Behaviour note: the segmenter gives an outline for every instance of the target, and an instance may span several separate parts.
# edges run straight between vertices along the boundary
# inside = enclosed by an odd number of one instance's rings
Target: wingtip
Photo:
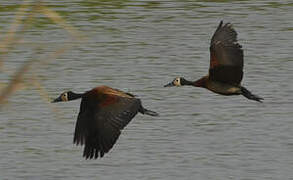
[[[233,28],[233,24],[230,22],[225,23],[225,25],[224,22],[224,20],[221,20],[219,24],[218,28],[225,27],[229,27]],[[224,25],[223,27],[223,23]]]
[[[229,22],[224,25],[224,26],[228,28],[233,29],[233,24]]]
[[[223,20],[221,20],[217,28],[217,30],[221,28],[223,24]]]

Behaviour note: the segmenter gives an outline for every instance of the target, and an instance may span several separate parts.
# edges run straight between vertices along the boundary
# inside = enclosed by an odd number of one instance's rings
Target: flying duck
[[[223,21],[221,21],[216,30],[211,40],[210,47],[210,61],[209,74],[195,81],[189,81],[181,77],[177,77],[171,82],[165,85],[164,87],[181,86],[185,85],[205,88],[215,93],[223,95],[242,95],[249,99],[257,101],[262,103],[263,98],[253,94],[247,89],[241,85],[241,83],[243,76],[243,52],[242,47],[237,41],[237,34],[233,27],[231,23],[227,23],[223,26]]]
[[[78,115],[74,134],[73,143],[77,145],[85,145],[83,155],[87,159],[96,159],[99,157],[103,157],[105,153],[108,153],[116,142],[120,135],[122,130],[135,116],[138,112],[142,114],[153,116],[158,116],[158,113],[145,109],[142,105],[140,100],[133,95],[122,91],[105,86],[100,86],[81,94],[72,92],[72,91],[63,92],[59,97],[52,101],[53,103],[60,102],[65,102],[81,98],[80,110]]]

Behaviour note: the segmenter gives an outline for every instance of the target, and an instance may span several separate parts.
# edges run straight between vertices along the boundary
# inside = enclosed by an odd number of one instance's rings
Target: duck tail
[[[253,100],[260,102],[262,102],[263,98],[260,97],[251,93],[249,90],[244,87],[241,87],[241,94],[247,98]]]

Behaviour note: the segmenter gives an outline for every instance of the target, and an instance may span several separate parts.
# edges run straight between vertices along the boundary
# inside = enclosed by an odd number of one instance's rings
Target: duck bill
[[[52,103],[61,102],[62,100],[60,95],[59,97],[55,99],[52,101],[50,102]]]
[[[174,86],[173,82],[171,82],[165,85],[163,86],[166,87],[173,87]]]

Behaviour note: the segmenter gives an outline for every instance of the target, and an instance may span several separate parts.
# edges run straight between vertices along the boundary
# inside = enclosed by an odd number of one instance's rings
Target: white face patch
[[[174,79],[173,84],[176,86],[181,86],[180,77],[178,77]]]
[[[67,92],[63,93],[62,92],[61,97],[62,101],[68,101],[68,96]]]

